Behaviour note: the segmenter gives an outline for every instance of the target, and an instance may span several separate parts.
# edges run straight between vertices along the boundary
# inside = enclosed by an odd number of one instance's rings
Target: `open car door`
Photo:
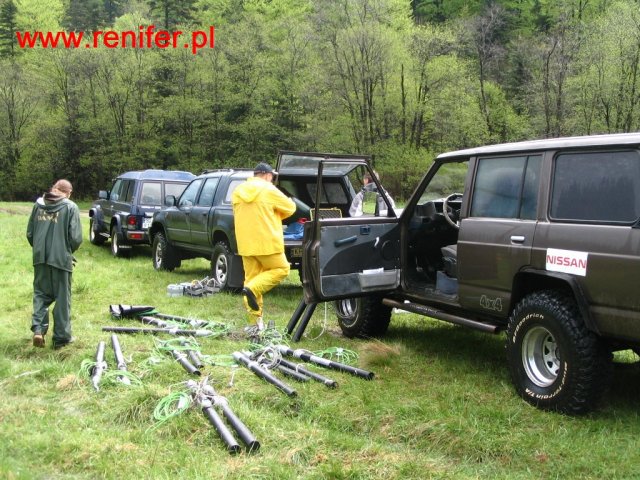
[[[391,201],[366,160],[362,158],[341,158],[328,156],[318,161],[316,195],[310,221],[306,223],[303,241],[302,277],[306,304],[360,296],[375,292],[392,291],[400,285],[400,231],[398,218]],[[332,212],[324,212],[322,206],[326,179],[334,177],[338,171],[347,181],[355,196],[361,193],[362,215],[351,217],[347,208],[346,215],[337,216]],[[376,188],[363,189],[362,179],[366,172],[373,176]],[[387,208],[383,210],[380,206],[382,201]]]

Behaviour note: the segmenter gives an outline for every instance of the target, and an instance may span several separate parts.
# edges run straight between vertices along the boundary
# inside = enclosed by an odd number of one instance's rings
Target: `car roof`
[[[196,176],[190,172],[184,171],[176,171],[152,169],[148,169],[146,170],[126,172],[118,176],[118,178],[127,179],[156,180],[165,180],[182,181],[189,182]]]
[[[548,150],[570,148],[582,148],[612,146],[640,146],[640,133],[626,133],[622,134],[614,134],[568,137],[552,138],[510,143],[490,145],[443,153],[438,155],[437,159],[447,159],[459,157],[468,157],[489,154],[513,153],[523,151],[533,151]]]
[[[214,176],[217,174],[228,174],[228,176],[237,176],[241,178],[245,178],[253,175],[253,170],[246,168],[239,168],[235,169],[229,168],[224,169],[216,169],[206,170],[200,174],[197,178],[208,178]]]

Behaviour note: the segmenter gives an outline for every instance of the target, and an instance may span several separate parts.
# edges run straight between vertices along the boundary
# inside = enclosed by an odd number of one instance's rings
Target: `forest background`
[[[637,131],[640,123],[640,4],[639,0],[179,0],[0,0],[0,200],[32,200],[57,178],[66,177],[74,183],[76,198],[92,198],[122,171],[148,168],[177,169],[199,173],[206,168],[253,166],[258,161],[274,161],[278,149],[370,154],[388,190],[399,199],[407,198],[435,155],[443,151],[504,141],[572,135]],[[188,32],[215,26],[215,48],[199,50],[196,55],[184,48],[19,49],[15,31],[138,30],[142,25]]]

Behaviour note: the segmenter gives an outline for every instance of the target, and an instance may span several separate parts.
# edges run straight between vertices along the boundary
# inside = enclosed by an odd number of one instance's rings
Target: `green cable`
[[[347,364],[353,364],[358,360],[358,356],[357,352],[339,347],[331,347],[324,350],[319,351],[313,353],[317,356],[334,360]]]
[[[186,391],[176,391],[178,392],[173,392],[160,399],[153,412],[153,417],[156,421],[153,426],[148,429],[150,430],[154,430],[186,410],[192,405],[193,401],[191,394]]]

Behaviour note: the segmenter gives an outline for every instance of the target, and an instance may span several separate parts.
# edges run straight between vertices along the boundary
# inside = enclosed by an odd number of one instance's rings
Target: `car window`
[[[186,183],[179,183],[165,182],[164,186],[165,188],[165,196],[170,195],[174,195],[177,199],[183,193],[187,185]]]
[[[203,206],[212,206],[217,186],[221,178],[217,177],[207,179],[202,189],[196,205]]]
[[[231,197],[233,192],[237,186],[246,181],[246,179],[238,179],[236,180],[232,180],[229,185],[224,201],[224,203],[228,203],[227,204],[231,203]]]
[[[617,222],[632,223],[638,219],[640,212],[639,204],[640,157],[637,151],[620,151],[616,152],[592,152],[559,154],[554,161],[553,185],[550,208],[550,216],[554,219],[601,222]]]
[[[523,156],[504,158],[489,158],[479,159],[471,204],[471,217],[477,217],[535,219],[537,211],[537,198],[541,160],[541,156]]]
[[[197,179],[193,180],[185,190],[179,200],[178,205],[179,207],[183,207],[190,206],[194,205],[197,194],[200,187],[204,179]]]
[[[118,201],[120,198],[122,193],[124,182],[125,181],[121,179],[117,179],[114,183],[113,187],[112,187],[109,199],[112,201]]]
[[[345,191],[341,184],[336,181],[332,181],[328,179],[323,179],[322,186],[322,190],[320,198],[320,206],[324,205],[345,204],[349,202]],[[315,204],[317,188],[317,183],[308,183],[307,186],[308,195],[313,199]]]
[[[429,182],[424,191],[421,195],[418,204],[422,205],[430,201],[444,198],[453,193],[463,193],[465,181],[468,169],[468,161],[457,163],[446,163],[441,165],[438,170]]]
[[[143,182],[142,186],[140,199],[142,204],[145,205],[157,206],[161,205],[161,201],[162,197],[161,192],[161,182]]]
[[[127,203],[131,203],[133,197],[135,184],[135,180],[125,180],[123,183],[123,188],[120,197],[121,201]]]

